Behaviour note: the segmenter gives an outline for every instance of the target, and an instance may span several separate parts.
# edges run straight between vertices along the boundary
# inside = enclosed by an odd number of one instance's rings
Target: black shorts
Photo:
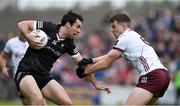
[[[52,78],[48,72],[47,75],[41,74],[36,72],[30,71],[25,71],[17,70],[15,77],[15,81],[18,92],[19,90],[20,92],[19,87],[20,82],[23,78],[24,77],[27,75],[32,75],[36,82],[40,90],[47,85],[47,84],[51,79],[52,81]]]

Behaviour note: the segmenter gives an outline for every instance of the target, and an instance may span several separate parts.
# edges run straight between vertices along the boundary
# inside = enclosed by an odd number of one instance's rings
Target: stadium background
[[[114,11],[122,11],[126,12],[130,15],[133,20],[132,24],[132,28],[138,32],[148,41],[149,41],[156,51],[161,60],[168,69],[171,74],[172,80],[170,85],[164,97],[159,100],[158,104],[179,104],[176,91],[180,89],[180,83],[179,85],[180,77],[180,30],[180,2],[171,0],[150,0],[146,1],[140,0],[134,0],[118,2],[115,0],[110,1],[98,0],[95,4],[96,0],[88,1],[89,0],[80,1],[82,0],[77,0],[73,5],[65,7],[63,7],[72,1],[51,0],[47,1],[37,0],[36,2],[33,0],[1,0],[0,9],[0,51],[2,51],[5,44],[7,40],[13,36],[17,35],[16,27],[16,23],[20,20],[32,19],[37,20],[45,20],[54,22],[59,23],[62,17],[67,11],[71,9],[82,14],[85,18],[83,30],[81,34],[76,41],[77,46],[84,57],[94,57],[99,56],[109,51],[112,47],[114,39],[109,32],[107,22],[107,16]],[[75,104],[100,105],[118,105],[124,102],[136,83],[138,74],[134,70],[126,61],[122,59],[114,63],[108,70],[100,72],[96,74],[97,79],[103,83],[108,84],[112,90],[112,93],[109,95],[101,91],[96,91],[96,89],[88,82],[85,79],[81,80],[77,78],[74,72],[76,66],[68,56],[63,56],[60,61],[58,61],[54,64],[54,68],[52,74],[60,84],[62,84],[65,88]],[[16,92],[16,91],[12,76],[8,78],[4,78],[0,75],[0,105],[17,105],[21,104]],[[23,1],[26,4],[23,8],[22,6]],[[8,62],[7,66],[11,66],[11,62]],[[63,5],[57,5],[58,3]],[[89,4],[87,6],[84,4]],[[116,4],[115,6],[112,4]],[[46,5],[51,4],[53,5]]]

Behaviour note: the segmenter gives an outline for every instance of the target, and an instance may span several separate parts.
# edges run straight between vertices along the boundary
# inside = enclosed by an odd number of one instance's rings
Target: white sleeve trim
[[[77,54],[70,56],[74,58],[76,57],[81,55],[80,54],[79,51]]]

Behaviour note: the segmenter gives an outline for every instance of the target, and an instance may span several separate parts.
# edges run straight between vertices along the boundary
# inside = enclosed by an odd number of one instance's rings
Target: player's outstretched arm
[[[108,93],[108,94],[112,92],[110,90],[107,86],[100,84],[100,83],[96,81],[96,79],[93,74],[89,74],[89,76],[88,74],[86,78],[94,85],[96,89],[101,90],[102,90]],[[78,66],[84,68],[88,66],[88,65],[93,63],[93,60],[90,58],[87,59],[82,57],[83,56],[79,55],[75,57],[73,57],[73,59]],[[80,77],[77,71],[76,72],[77,76],[80,78],[82,78],[80,74]]]
[[[102,60],[100,60],[94,64],[85,68],[84,70],[84,74],[90,74],[95,72],[100,71],[109,67],[113,62],[119,58],[120,58],[122,53],[119,51],[115,49],[112,49],[109,53],[100,58]]]
[[[93,59],[93,64],[88,66],[89,67],[84,67],[80,66],[76,69],[76,73],[79,78],[82,78],[89,74],[99,71],[100,71],[109,67],[116,59],[120,58],[122,53],[119,51],[115,49],[112,49],[109,53],[100,57],[98,57],[96,58],[97,62],[95,64],[94,61],[96,59]]]
[[[93,58],[93,64],[94,64],[100,61],[105,57],[103,56],[107,56],[105,55],[100,56],[95,58]]]

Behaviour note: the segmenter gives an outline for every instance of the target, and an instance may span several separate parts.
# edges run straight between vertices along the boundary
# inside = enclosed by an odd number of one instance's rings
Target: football
[[[47,43],[48,41],[48,36],[47,35],[44,31],[38,29],[34,30],[30,32],[30,36],[34,36],[35,40],[36,41],[40,42],[34,45],[29,44],[31,45],[29,46],[35,49],[40,49],[44,47]]]

